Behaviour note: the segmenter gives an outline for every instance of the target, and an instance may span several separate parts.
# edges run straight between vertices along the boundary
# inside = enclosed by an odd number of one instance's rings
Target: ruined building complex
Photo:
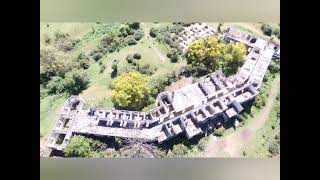
[[[248,53],[244,64],[235,75],[226,78],[220,70],[202,77],[198,82],[182,88],[172,93],[166,92],[160,93],[157,98],[156,103],[157,107],[147,112],[141,112],[100,108],[92,109],[83,109],[85,101],[78,96],[72,96],[66,101],[56,126],[53,130],[47,142],[47,146],[52,149],[63,150],[69,142],[73,134],[83,134],[99,136],[109,136],[131,138],[140,138],[149,141],[156,141],[160,143],[181,133],[184,133],[188,139],[198,134],[208,132],[228,121],[235,120],[236,115],[244,110],[245,103],[250,102],[259,93],[258,91],[264,76],[275,50],[274,46],[266,41],[238,31],[234,29],[230,29],[224,36],[226,42],[233,41],[244,43],[248,49]]]

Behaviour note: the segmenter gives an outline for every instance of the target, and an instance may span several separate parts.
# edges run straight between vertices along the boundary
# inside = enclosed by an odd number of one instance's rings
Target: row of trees
[[[197,69],[197,73],[201,76],[210,72],[213,72],[219,69],[222,69],[223,73],[228,76],[237,72],[238,68],[243,64],[245,60],[244,57],[246,53],[246,47],[241,43],[236,44],[234,43],[225,44],[221,42],[215,37],[210,37],[210,38],[198,40],[191,44],[188,51],[187,56],[187,62]]]

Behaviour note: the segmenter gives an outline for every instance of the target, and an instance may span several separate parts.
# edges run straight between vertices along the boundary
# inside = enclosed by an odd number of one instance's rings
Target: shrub
[[[87,75],[84,70],[83,70],[75,69],[77,70],[73,70],[67,73],[66,72],[65,79],[65,89],[68,94],[74,94],[72,95],[78,94],[83,90],[87,88],[87,86],[89,83],[89,79]]]
[[[66,157],[99,157],[99,154],[100,150],[106,148],[106,146],[102,143],[100,141],[94,140],[90,138],[87,138],[83,136],[74,136],[64,150],[63,150]]]
[[[54,76],[48,83],[46,87],[47,87],[48,93],[53,94],[63,93],[65,89],[65,83],[64,79],[58,76]]]
[[[167,156],[170,157],[185,157],[183,156],[187,155],[188,151],[188,147],[182,144],[176,144],[175,146],[174,144],[172,151],[168,151]]]
[[[154,74],[153,70],[150,68],[150,64],[146,64],[141,67],[138,65],[138,71],[142,74],[150,75]]]
[[[265,35],[270,36],[272,35],[272,27],[270,25],[264,24],[261,26],[261,29]]]
[[[84,69],[87,69],[89,67],[89,63],[90,61],[89,57],[88,57],[83,53],[81,53],[77,56],[76,61],[79,66],[80,67]]]
[[[136,30],[134,33],[134,35],[133,35],[135,40],[138,41],[144,36],[144,34],[143,30],[139,29],[140,30]]]
[[[280,36],[280,29],[279,28],[275,28],[273,32],[274,35],[276,36]]]
[[[167,75],[157,75],[159,76],[151,77],[150,83],[152,88],[151,89],[151,94],[154,98],[155,97],[161,92],[165,90],[165,87],[169,85],[170,83],[169,79]]]
[[[55,41],[57,41],[61,39],[64,39],[70,36],[69,35],[68,33],[64,33],[59,31],[56,31],[54,34]]]
[[[276,141],[272,141],[268,148],[268,151],[272,154],[270,155],[275,156],[279,154],[280,152],[280,144]]]
[[[167,54],[167,57],[171,59],[169,60],[173,63],[177,62],[178,60],[178,52],[175,50],[173,50]]]
[[[106,68],[106,67],[103,63],[100,67],[100,73],[103,73]]]
[[[132,45],[136,45],[137,43],[137,42],[131,35],[127,40],[127,44],[131,46]]]
[[[206,138],[202,138],[198,143],[197,147],[200,151],[204,151],[206,147],[207,143],[207,138],[205,137]]]
[[[94,53],[92,57],[95,61],[97,61],[101,59],[103,55],[102,53]]]
[[[154,38],[157,36],[158,30],[155,28],[153,26],[150,30],[149,35]]]
[[[137,53],[134,53],[133,58],[135,59],[139,59],[137,60],[141,59],[141,54]]]
[[[261,95],[260,95],[256,96],[256,97],[253,105],[258,108],[260,109],[261,108],[264,106],[265,106],[265,98]]]
[[[133,23],[128,23],[128,24],[131,29],[135,29],[136,30],[140,28],[140,23],[138,22],[131,22]]]
[[[134,58],[132,54],[128,54],[126,58],[126,60],[130,65],[134,60]]]
[[[225,128],[223,126],[219,127],[219,128],[214,130],[214,135],[219,136],[217,137],[223,136],[223,135],[225,132]]]

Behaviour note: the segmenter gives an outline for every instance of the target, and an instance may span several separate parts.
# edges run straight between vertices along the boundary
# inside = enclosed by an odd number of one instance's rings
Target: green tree
[[[66,157],[99,157],[99,153],[102,152],[100,151],[106,148],[105,144],[101,143],[100,141],[94,140],[93,139],[78,135],[79,136],[74,136],[64,150],[63,150]]]
[[[139,110],[145,106],[149,98],[150,94],[150,88],[148,83],[148,79],[143,75],[142,76],[139,72],[133,71],[135,72],[131,72],[123,74],[116,78],[112,83],[112,101],[115,105],[117,107],[132,110]]]
[[[271,26],[267,24],[263,24],[261,27],[261,29],[263,33],[264,34],[268,36],[271,36],[272,34],[272,27]]]
[[[188,153],[188,147],[183,144],[177,144],[173,146],[173,149],[168,151],[167,156],[168,157],[183,157],[187,155]]]
[[[227,76],[231,75],[236,73],[239,67],[240,67],[244,64],[245,60],[246,48],[244,44],[240,43],[236,44],[234,43],[230,43],[226,45],[226,52],[224,56],[224,62],[223,69],[223,73]]]
[[[203,39],[196,41],[190,45],[188,50],[187,57],[188,63],[195,67],[199,75],[205,74],[209,72],[213,72],[221,68],[225,73],[229,75],[235,73],[240,66],[244,63],[244,58],[246,51],[245,46],[241,43],[236,44],[234,43],[225,44],[220,42],[216,37],[211,37],[207,39]]]
[[[65,63],[61,60],[57,58],[56,57],[52,50],[48,49],[41,49],[40,52],[40,81],[41,83],[45,83],[49,81],[53,76],[60,75],[60,76],[64,74],[65,70]]]
[[[82,90],[86,89],[89,83],[89,79],[87,75],[84,70],[75,69],[71,71],[67,73],[66,72],[65,79],[65,89],[67,93],[72,94],[79,94]]]
[[[65,83],[64,79],[58,76],[54,76],[48,83],[46,87],[47,87],[48,93],[53,94],[59,94],[64,92],[65,88]]]
[[[204,69],[209,72],[212,72],[217,70],[223,57],[225,49],[225,44],[219,43],[217,38],[213,37],[207,39],[203,39],[196,41],[189,46],[189,49],[187,55],[187,59],[190,64],[198,69],[198,71]]]

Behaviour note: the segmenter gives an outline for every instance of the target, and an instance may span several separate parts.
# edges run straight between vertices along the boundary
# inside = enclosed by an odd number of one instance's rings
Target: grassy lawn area
[[[40,139],[40,142],[45,142],[51,131],[55,125],[56,121],[59,116],[60,111],[66,100],[66,97],[62,96],[54,95],[52,96],[48,96],[41,100],[40,103],[40,132],[42,136]]]
[[[277,98],[273,105],[271,113],[269,115],[268,119],[263,128],[262,128],[258,130],[254,141],[249,145],[242,150],[247,153],[247,157],[270,157],[271,154],[268,150],[270,143],[275,140],[274,139],[275,135],[280,132],[280,120],[277,116],[278,112],[280,112],[280,100]],[[280,94],[278,94],[279,98]]]

